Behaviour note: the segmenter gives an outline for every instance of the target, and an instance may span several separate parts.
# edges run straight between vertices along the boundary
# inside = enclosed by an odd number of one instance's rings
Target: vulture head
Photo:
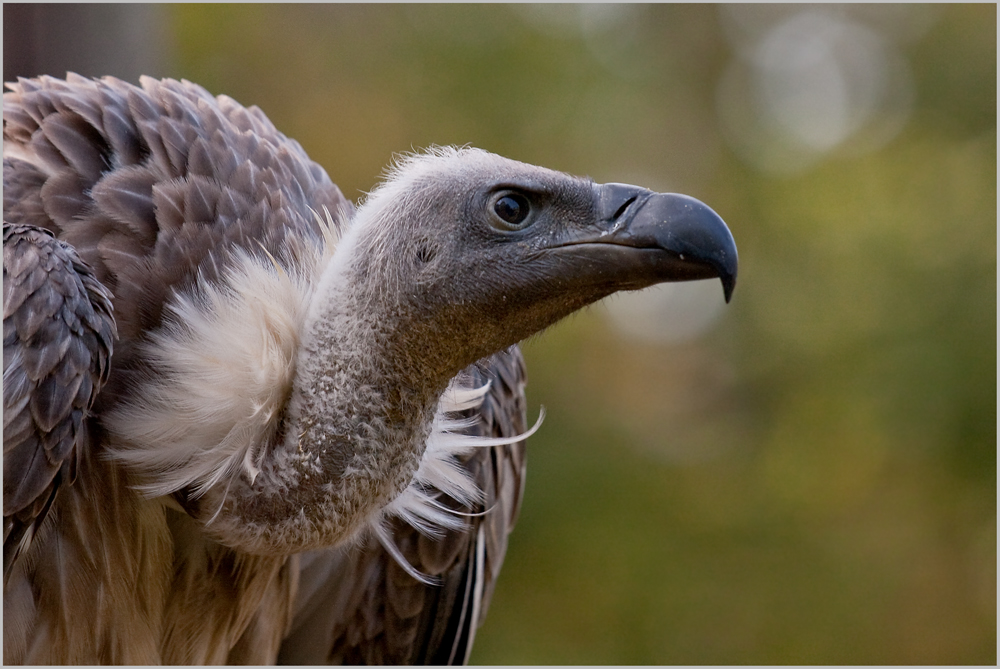
[[[720,277],[728,301],[736,279],[737,255],[733,237],[719,216],[700,202],[684,195],[654,193],[642,188],[620,184],[600,184],[473,149],[444,148],[402,159],[361,207],[328,272],[340,275],[332,284],[356,290],[358,313],[390,327],[392,344],[419,353],[427,372],[439,385],[477,359],[503,349],[543,329],[576,310],[616,291],[638,289],[663,282]]]
[[[423,352],[436,375],[449,378],[472,361],[524,339],[583,306],[619,290],[633,290],[661,282],[720,277],[728,301],[736,279],[736,246],[723,220],[703,203],[683,195],[661,194],[622,184],[601,184],[511,160],[476,149],[443,149],[403,159],[359,211],[330,271],[345,273],[341,284],[356,287],[362,304],[377,305],[378,320],[393,323],[396,337],[413,338],[405,344]]]

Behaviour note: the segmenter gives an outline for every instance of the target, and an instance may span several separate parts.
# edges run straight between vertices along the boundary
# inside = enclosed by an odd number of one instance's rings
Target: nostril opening
[[[617,220],[625,211],[637,198],[637,196],[633,196],[628,199],[619,207],[611,218],[612,222],[613,221]]]

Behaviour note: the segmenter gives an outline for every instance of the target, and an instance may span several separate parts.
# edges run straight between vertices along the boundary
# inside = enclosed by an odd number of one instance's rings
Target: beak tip
[[[735,242],[732,243],[733,254],[730,262],[720,264],[717,268],[719,278],[722,284],[725,301],[728,305],[731,301],[737,280],[737,263],[735,253]]]
[[[725,301],[727,304],[731,302],[732,296],[735,286],[735,277],[724,277],[720,280],[722,281]]]

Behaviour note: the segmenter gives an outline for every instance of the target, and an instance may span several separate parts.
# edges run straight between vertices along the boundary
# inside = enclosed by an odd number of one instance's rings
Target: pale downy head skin
[[[568,314],[617,290],[642,288],[658,282],[720,277],[728,300],[736,279],[736,248],[728,228],[710,208],[691,198],[619,184],[600,184],[470,148],[437,148],[401,158],[341,230],[326,211],[325,240],[284,266],[264,254],[242,254],[220,285],[200,285],[195,295],[176,295],[164,326],[147,348],[160,376],[106,419],[116,456],[136,472],[152,496],[193,489],[188,510],[202,520],[208,533],[224,544],[255,554],[284,554],[351,541],[369,528],[378,533],[385,516],[400,515],[417,525],[447,526],[448,519],[422,491],[433,485],[461,499],[475,499],[475,487],[450,460],[475,442],[450,434],[445,412],[474,404],[486,389],[463,389],[448,383],[466,366],[546,328]]]

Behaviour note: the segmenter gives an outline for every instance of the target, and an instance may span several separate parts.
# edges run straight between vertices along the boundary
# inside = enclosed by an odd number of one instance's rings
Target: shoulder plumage
[[[24,204],[5,200],[5,214],[48,229],[73,246],[114,294],[125,338],[156,326],[169,289],[191,284],[198,273],[211,280],[226,266],[228,250],[265,248],[279,258],[293,238],[318,235],[312,211],[350,212],[353,208],[320,166],[310,160],[298,143],[281,134],[257,107],[243,107],[226,96],[215,97],[191,82],[142,77],[140,87],[109,77],[97,80],[71,75],[65,81],[49,77],[18,80],[4,96],[5,193],[10,188]]]

